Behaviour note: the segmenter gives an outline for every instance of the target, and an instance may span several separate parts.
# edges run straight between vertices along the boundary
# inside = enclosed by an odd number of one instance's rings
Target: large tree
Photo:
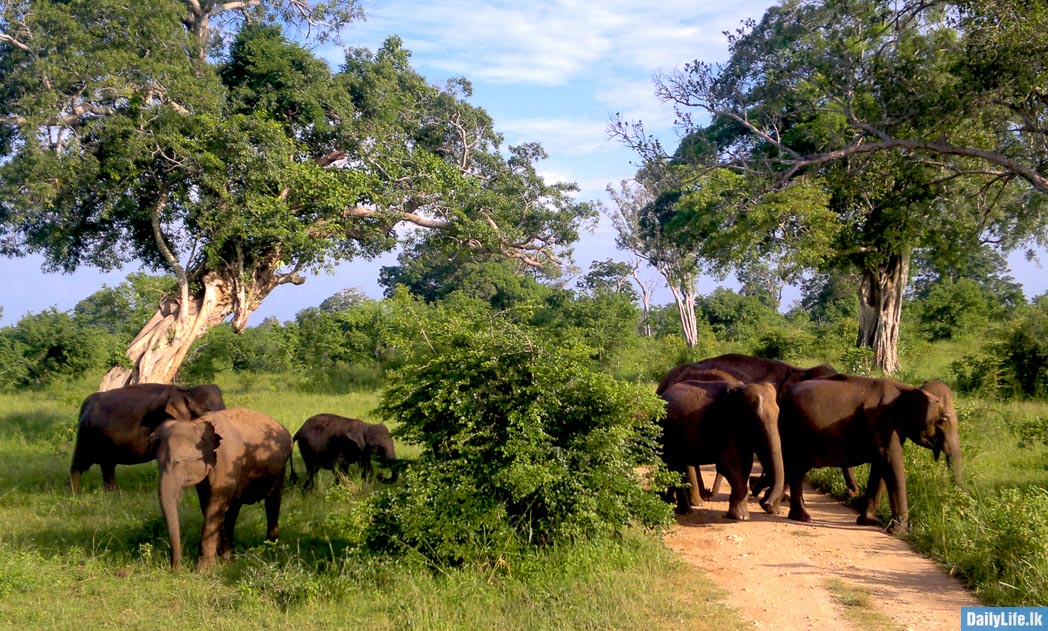
[[[787,0],[729,36],[730,58],[724,65],[697,61],[658,79],[657,93],[675,105],[698,168],[732,168],[768,190],[819,181],[831,196],[831,207],[850,236],[838,242],[834,261],[851,266],[862,275],[859,344],[874,348],[878,364],[888,372],[898,367],[896,348],[902,295],[912,252],[934,240],[964,244],[976,239],[1007,249],[1031,238],[1045,241],[1044,193],[1048,191],[1048,139],[1046,86],[1048,81],[1048,9],[1043,4],[1011,0],[965,1],[927,0]],[[653,160],[661,147],[621,120],[617,132]]]
[[[175,276],[179,290],[166,298],[130,346],[127,365],[112,369],[101,388],[172,379],[193,341],[227,317],[238,331],[275,287],[304,282],[303,272],[330,269],[336,262],[377,255],[418,234],[401,226],[437,230],[463,250],[486,256],[498,253],[535,267],[555,265],[561,247],[577,238],[576,225],[591,209],[572,200],[573,185],[547,185],[536,173],[533,163],[544,155],[536,145],[505,148],[487,113],[467,103],[472,89],[464,79],[452,80],[442,89],[432,86],[410,67],[408,54],[393,37],[377,52],[351,48],[337,71],[282,34],[281,25],[297,25],[303,38],[329,36],[360,14],[356,1],[251,0],[231,3],[167,0],[131,4],[106,0],[9,0],[0,2],[0,247],[5,254],[42,253],[50,271],[68,271],[87,265],[110,269],[132,262]]]

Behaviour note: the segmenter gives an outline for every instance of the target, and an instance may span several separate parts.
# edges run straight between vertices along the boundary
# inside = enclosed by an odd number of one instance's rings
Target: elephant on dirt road
[[[162,423],[168,420],[189,421],[212,411],[224,410],[225,406],[221,391],[217,385],[209,384],[192,387],[164,384],[137,384],[111,390],[94,393],[85,398],[80,409],[76,438],[70,470],[70,488],[75,493],[79,492],[82,473],[96,463],[100,465],[106,490],[116,490],[115,468],[116,464],[138,464],[155,459],[155,446],[151,443],[150,435]]]
[[[705,359],[695,363],[679,365],[665,375],[656,389],[656,394],[660,395],[675,383],[688,380],[703,381],[726,381],[730,383],[770,383],[779,391],[793,383],[838,374],[835,369],[826,364],[804,369],[782,361],[732,353]],[[695,469],[689,467],[687,474],[691,490],[691,502],[696,505],[711,498],[720,487],[720,475],[715,481],[712,489],[706,489]],[[765,475],[759,485],[759,490],[772,485]]]
[[[684,381],[671,386],[661,395],[667,402],[667,412],[662,422],[661,453],[669,469],[684,474],[687,467],[695,467],[702,464],[716,464],[718,473],[726,477],[731,487],[728,517],[741,520],[750,518],[746,503],[749,493],[747,483],[755,453],[777,483],[761,506],[766,511],[775,515],[783,490],[783,461],[777,425],[779,412],[775,387],[768,383],[748,384],[734,384],[723,381]],[[683,514],[691,512],[691,503],[684,489],[675,487],[677,512]]]
[[[956,482],[961,485],[961,453],[957,418],[950,390],[940,382],[929,382],[918,388],[887,378],[872,378],[849,375],[836,376],[798,383],[785,390],[779,399],[780,409],[779,425],[786,479],[790,487],[790,520],[811,521],[803,499],[803,483],[808,470],[818,467],[848,467],[871,462],[871,472],[866,494],[866,509],[857,520],[859,524],[876,523],[874,515],[883,482],[888,491],[892,520],[888,528],[889,532],[906,532],[908,507],[902,445],[907,439],[931,450],[936,457],[945,452]]]
[[[357,464],[364,479],[369,480],[373,474],[373,459],[377,458],[380,465],[391,468],[390,478],[379,477],[380,482],[393,483],[398,479],[399,468],[396,463],[396,456],[393,440],[387,427],[380,423],[372,423],[331,414],[318,414],[309,418],[295,434],[293,440],[298,445],[306,470],[305,490],[313,488],[315,477],[320,469],[327,469],[346,475],[350,465]],[[292,464],[291,484],[298,483]]]
[[[203,518],[197,569],[205,569],[213,565],[217,556],[227,560],[232,554],[235,524],[242,506],[264,501],[267,523],[267,540],[276,540],[279,535],[279,515],[284,485],[285,468],[292,451],[291,435],[279,422],[261,413],[242,407],[209,413],[193,421],[165,421],[154,434],[159,472],[159,500],[169,531],[172,569],[181,566],[182,550],[178,504],[185,487],[196,486]]]

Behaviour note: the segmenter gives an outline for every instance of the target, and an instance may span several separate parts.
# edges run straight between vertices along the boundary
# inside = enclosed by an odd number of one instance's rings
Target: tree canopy
[[[355,1],[209,3],[167,1],[127,5],[109,0],[27,1],[0,3],[0,250],[4,255],[43,254],[48,271],[69,271],[87,265],[110,269],[132,262],[173,275],[179,284],[127,351],[134,368],[113,370],[103,387],[138,381],[169,381],[195,338],[228,316],[241,331],[251,314],[276,286],[304,283],[303,272],[327,270],[340,261],[375,256],[432,229],[460,250],[484,256],[505,255],[532,267],[555,266],[591,208],[572,199],[574,184],[545,184],[534,167],[546,154],[535,144],[507,148],[486,112],[467,103],[472,88],[464,78],[434,87],[410,67],[410,54],[394,36],[377,51],[350,48],[337,71],[283,33],[283,26],[299,26],[304,38],[331,36],[361,13]]]
[[[750,194],[736,202],[736,223],[754,216],[769,197],[802,186],[822,190],[837,231],[818,268],[853,269],[861,274],[859,345],[874,347],[879,366],[890,372],[898,367],[896,348],[902,297],[913,252],[921,248],[955,248],[983,242],[1005,250],[1024,244],[1045,243],[1048,227],[1043,210],[1048,184],[1044,120],[1048,107],[1043,91],[1045,83],[1048,9],[1013,0],[989,1],[786,0],[729,35],[730,59],[719,65],[697,60],[657,79],[657,94],[675,106],[684,140],[671,157],[639,124],[618,119],[612,131],[653,164],[684,160],[693,168],[693,182],[725,169],[737,174]],[[826,214],[803,215],[787,204],[778,218],[793,217],[800,231],[828,225]],[[798,251],[785,240],[786,251]]]

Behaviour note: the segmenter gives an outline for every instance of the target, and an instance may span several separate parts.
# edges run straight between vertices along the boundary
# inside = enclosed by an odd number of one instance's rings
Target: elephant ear
[[[194,415],[189,404],[189,399],[181,389],[177,389],[169,397],[164,410],[167,415],[172,419],[180,421],[188,421],[200,415]]]
[[[361,453],[364,453],[367,445],[364,433],[358,429],[354,429],[346,434],[347,438],[354,444]]]
[[[199,421],[199,440],[196,447],[200,449],[203,461],[209,468],[213,468],[216,464],[217,460],[217,449],[223,439],[217,432],[213,423],[209,421]]]

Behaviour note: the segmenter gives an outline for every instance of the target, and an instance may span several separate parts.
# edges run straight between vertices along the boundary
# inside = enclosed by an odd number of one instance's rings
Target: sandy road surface
[[[723,518],[727,508],[726,484],[719,496],[687,517],[678,517],[678,525],[667,535],[666,542],[683,560],[701,567],[713,581],[730,593],[727,601],[758,629],[792,630],[851,630],[857,628],[844,617],[844,609],[826,587],[827,581],[835,578],[869,591],[874,608],[887,616],[901,628],[914,631],[959,630],[961,607],[979,605],[973,596],[932,561],[914,552],[906,542],[872,527],[855,525],[856,512],[809,488],[804,496],[813,522],[806,524],[786,520],[786,505],[778,518],[765,514],[751,497],[750,504],[751,521],[737,522]],[[703,471],[707,485],[712,483],[713,471]]]

